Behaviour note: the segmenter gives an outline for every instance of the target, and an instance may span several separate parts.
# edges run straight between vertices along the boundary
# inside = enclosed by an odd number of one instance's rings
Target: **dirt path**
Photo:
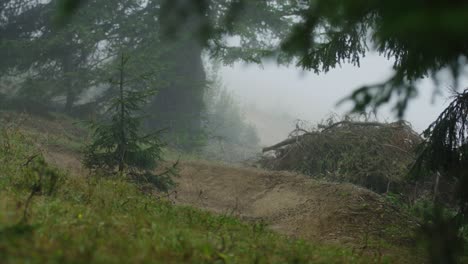
[[[43,154],[46,160],[51,164],[65,170],[72,175],[87,175],[88,171],[83,167],[79,157],[75,152],[63,148],[57,147],[48,147],[47,149],[43,149]]]
[[[403,245],[410,243],[403,237],[408,237],[408,227],[415,224],[391,206],[380,196],[368,190],[349,184],[339,184],[316,181],[305,176],[288,172],[276,172],[252,168],[244,168],[200,161],[193,162],[182,162],[179,166],[179,176],[175,178],[177,186],[168,198],[176,204],[188,205],[221,214],[231,215],[250,221],[260,221],[266,224],[273,230],[286,235],[314,241],[344,245],[349,245],[355,248],[367,248],[370,244],[380,240]],[[82,167],[77,154],[61,149],[53,148],[46,151],[45,156],[49,162],[69,171],[73,175],[84,175],[88,173]]]
[[[199,161],[194,162],[181,162],[179,176],[174,179],[178,185],[169,197],[175,204],[188,205],[217,213],[235,216],[250,221],[262,221],[275,231],[286,235],[320,242],[356,245],[365,247],[368,242],[369,238],[376,239],[382,238],[393,243],[407,243],[400,238],[412,223],[387,203],[378,195],[365,189],[349,184],[339,184],[316,181],[305,176],[288,172],[275,172],[252,168],[244,168]],[[71,152],[53,148],[44,153],[48,161],[68,171],[74,175],[84,175],[88,173],[83,169],[77,156]],[[392,232],[388,230],[399,230],[398,233]]]
[[[375,241],[385,241],[394,244],[408,244],[408,227],[415,225],[408,219],[392,207],[380,196],[368,190],[348,184],[338,184],[322,182],[310,179],[306,176],[287,172],[276,172],[252,168],[244,168],[200,161],[182,162],[179,167],[179,177],[176,177],[177,187],[169,197],[175,204],[188,205],[207,210],[220,214],[232,215],[250,221],[261,221],[277,232],[290,236],[327,243],[337,243],[341,245],[348,245],[359,248],[367,248],[371,242],[375,245]],[[84,175],[88,173],[82,166],[78,155],[70,150],[55,146],[44,147],[44,155],[49,162],[66,170],[72,175]]]
[[[178,185],[174,194],[170,197],[175,203],[194,206],[218,213],[238,216],[245,219],[263,221],[273,229],[281,233],[310,240],[353,245],[365,245],[370,238],[382,238],[386,240],[399,240],[393,242],[402,243],[400,234],[388,231],[393,227],[405,232],[405,218],[383,200],[379,195],[364,189],[348,184],[337,184],[321,182],[310,179],[305,176],[286,172],[274,172],[251,168],[241,168],[204,162],[186,162],[181,165],[180,177],[176,178]]]

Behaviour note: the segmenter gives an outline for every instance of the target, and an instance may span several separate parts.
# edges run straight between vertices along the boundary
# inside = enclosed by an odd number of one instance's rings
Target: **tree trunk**
[[[71,114],[74,103],[76,99],[76,97],[74,89],[74,82],[71,76],[73,69],[72,63],[72,58],[69,56],[65,56],[65,57],[62,62],[63,64],[64,83],[66,91],[66,95],[65,93],[66,98],[65,105],[64,109],[67,114]]]
[[[125,126],[125,114],[124,91],[124,71],[125,59],[123,53],[121,56],[121,61],[119,71],[120,76],[119,77],[119,85],[120,107],[120,141],[118,149],[120,151],[119,154],[119,167],[118,169],[120,173],[122,173],[124,169],[125,165],[126,139]]]
[[[72,114],[72,111],[76,97],[73,92],[73,83],[72,81],[68,79],[66,82],[67,88],[66,100],[65,107],[65,112],[68,114]]]
[[[161,39],[162,47],[168,52],[164,52],[162,59],[166,65],[166,70],[164,75],[165,85],[160,88],[157,95],[150,105],[150,110],[156,117],[149,126],[153,128],[167,128],[172,127],[170,133],[181,138],[181,147],[189,150],[196,147],[196,143],[202,132],[201,119],[204,108],[204,91],[206,84],[206,76],[202,60],[202,55],[203,47],[198,38],[194,34],[194,30],[196,30],[198,18],[196,16],[187,18],[187,23],[178,28],[177,32],[173,34],[164,34],[164,32],[170,31],[173,25],[172,20],[178,16],[174,6],[185,6],[185,8],[190,8],[190,1],[184,0],[166,0],[161,4],[160,15]]]

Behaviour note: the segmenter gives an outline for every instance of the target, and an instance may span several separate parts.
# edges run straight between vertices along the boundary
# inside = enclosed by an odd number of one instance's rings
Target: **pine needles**
[[[449,105],[435,121],[423,133],[426,140],[421,146],[418,159],[413,168],[413,172],[418,176],[424,176],[424,170],[437,171],[441,173],[443,177],[449,180],[455,180],[458,190],[455,194],[455,198],[458,200],[460,212],[464,214],[468,213],[468,122],[468,88],[460,93],[455,93],[453,101]]]
[[[138,114],[151,97],[156,94],[156,90],[149,88],[142,88],[138,90],[129,89],[125,86],[130,82],[126,82],[125,69],[129,59],[122,54],[119,63],[117,80],[110,80],[112,87],[117,87],[118,93],[116,97],[112,99],[106,113],[107,118],[101,123],[92,123],[90,126],[93,131],[93,142],[85,147],[84,165],[93,170],[99,170],[112,173],[127,174],[133,178],[140,177],[147,179],[152,178],[147,182],[158,182],[157,177],[164,177],[165,186],[174,184],[166,177],[168,173],[173,175],[173,170],[169,170],[161,175],[156,175],[153,173],[162,161],[162,150],[163,144],[159,136],[162,131],[158,131],[148,134],[140,134],[142,122],[145,116]],[[161,187],[161,183],[155,185]]]

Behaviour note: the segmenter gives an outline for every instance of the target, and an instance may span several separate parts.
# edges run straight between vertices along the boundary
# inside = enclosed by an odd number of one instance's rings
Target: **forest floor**
[[[167,194],[154,192],[153,195],[165,198],[175,204],[193,207],[255,223],[261,223],[276,232],[292,237],[323,244],[345,246],[357,254],[371,255],[379,259],[386,256],[398,256],[399,262],[406,260],[411,263],[420,258],[414,256],[417,249],[414,234],[417,225],[410,216],[406,215],[386,201],[383,197],[365,189],[349,184],[338,184],[314,180],[306,176],[289,172],[276,172],[253,168],[249,168],[199,160],[182,161],[179,166],[179,175],[175,179],[177,186]],[[85,140],[84,133],[70,120],[40,120],[24,119],[21,125],[33,134],[40,135],[40,147],[48,162],[78,177],[88,173],[81,165],[78,145]]]

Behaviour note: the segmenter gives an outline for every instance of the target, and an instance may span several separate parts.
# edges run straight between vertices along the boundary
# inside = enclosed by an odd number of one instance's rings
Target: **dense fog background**
[[[273,144],[287,137],[288,133],[294,128],[295,120],[300,119],[309,121],[313,123],[319,122],[332,114],[344,115],[350,110],[351,104],[336,105],[340,100],[351,94],[354,89],[365,84],[372,84],[386,80],[391,75],[393,62],[377,54],[370,54],[362,59],[360,67],[346,64],[327,73],[318,75],[314,73],[297,69],[293,64],[289,67],[278,66],[274,63],[267,63],[262,66],[239,63],[221,68],[221,76],[225,87],[238,96],[243,105],[247,119],[256,126],[263,145]],[[442,79],[439,92],[435,93],[434,84],[429,78],[420,82],[421,89],[418,96],[410,105],[404,118],[410,122],[416,131],[422,132],[430,123],[434,121],[447,105],[453,84]],[[383,121],[392,121],[397,118],[389,105],[378,110],[378,120]]]

